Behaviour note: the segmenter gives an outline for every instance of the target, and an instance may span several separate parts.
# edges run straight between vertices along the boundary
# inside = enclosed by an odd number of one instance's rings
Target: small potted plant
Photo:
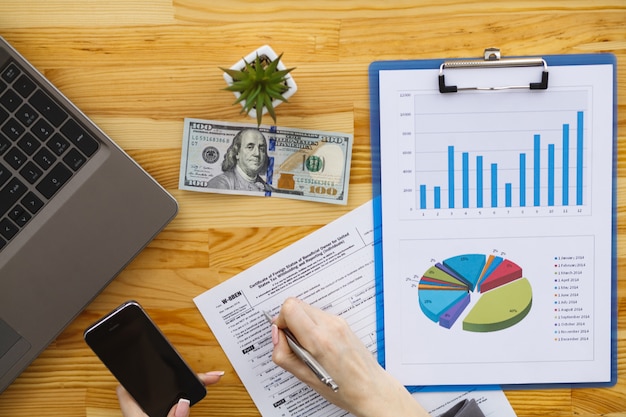
[[[289,73],[295,68],[287,69],[281,61],[282,53],[278,56],[269,45],[264,45],[246,56],[230,68],[220,68],[224,73],[224,78],[228,85],[225,90],[232,91],[236,97],[234,104],[240,103],[242,107],[241,113],[245,113],[257,119],[257,125],[261,124],[263,114],[269,113],[276,124],[275,107],[284,102],[297,91],[297,85]]]

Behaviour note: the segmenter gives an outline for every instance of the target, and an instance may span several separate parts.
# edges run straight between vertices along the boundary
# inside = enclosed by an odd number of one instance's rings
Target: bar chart
[[[544,150],[541,145],[541,135],[533,134],[533,147],[531,151],[519,153],[518,184],[518,207],[547,205],[552,206],[558,205],[565,206],[572,204],[579,206],[583,205],[583,157],[584,153],[583,130],[583,112],[577,112],[576,141],[574,148],[574,159],[570,162],[570,125],[563,124],[563,132],[561,152],[560,178],[556,178],[557,165],[556,158],[556,143],[547,144],[547,169],[542,170],[540,163]],[[484,166],[484,156],[479,154],[475,155],[475,167],[470,176],[470,152],[461,152],[461,204],[463,208],[470,208],[470,181],[475,181],[475,207],[499,207],[498,195],[504,185],[504,207],[512,207],[513,195],[513,182],[498,182],[498,162],[491,162],[488,168]],[[455,208],[458,199],[455,181],[456,162],[458,156],[454,146],[448,146],[447,182],[449,195],[448,200],[448,208]],[[426,184],[420,184],[420,209],[426,209],[428,201]],[[575,200],[570,200],[570,172],[569,165],[573,162]],[[440,189],[432,196],[434,208],[441,208],[440,186],[434,186],[433,190]],[[533,157],[533,170],[528,170],[527,157]],[[546,187],[547,197],[542,201],[541,188]],[[557,187],[560,191],[560,201],[557,202]],[[489,195],[485,197],[485,189]]]
[[[412,156],[399,159],[406,179],[401,185],[408,195],[405,202],[413,214],[437,211],[449,211],[469,213],[557,214],[570,215],[590,213],[590,165],[591,142],[588,125],[589,116],[586,111],[586,91],[563,91],[571,106],[555,110],[550,107],[550,103],[540,102],[530,107],[520,116],[508,110],[507,104],[485,98],[484,105],[477,109],[470,107],[463,113],[454,113],[456,124],[447,123],[443,116],[451,111],[436,108],[420,109],[416,102],[410,127],[403,128],[403,136],[413,140],[405,141],[402,154]]]

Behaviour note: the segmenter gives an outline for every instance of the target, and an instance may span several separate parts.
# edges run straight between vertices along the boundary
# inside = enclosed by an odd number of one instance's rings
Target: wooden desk
[[[371,195],[368,65],[372,60],[472,56],[481,56],[484,47],[499,46],[505,55],[580,53],[606,51],[615,53],[618,59],[619,151],[618,214],[626,211],[626,194],[624,178],[626,116],[626,4],[623,0],[506,2],[394,0],[292,1],[117,0],[97,1],[71,0],[3,0],[0,5],[0,33],[9,40],[179,200],[180,214],[0,397],[0,416],[120,416],[114,390],[116,382],[83,342],[82,333],[87,325],[130,297],[140,301],[197,371],[225,370],[225,377],[193,411],[194,416],[260,416],[191,299],[370,199]],[[283,52],[286,65],[292,66],[300,89],[289,104],[278,107],[278,123],[285,126],[354,132],[355,140],[348,207],[292,201],[182,192],[177,189],[183,117],[254,122],[239,115],[230,92],[225,92],[220,66],[229,66],[254,48],[266,43]],[[614,388],[507,391],[507,396],[519,416],[626,416],[626,253],[624,247],[625,219],[619,216],[619,382]]]

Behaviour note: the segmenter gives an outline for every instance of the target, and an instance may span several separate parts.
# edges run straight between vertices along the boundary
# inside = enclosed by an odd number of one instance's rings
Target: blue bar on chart
[[[526,207],[526,153],[520,153],[519,158],[520,163],[519,182],[520,182],[519,195],[520,199],[519,204],[520,207]]]
[[[491,163],[491,207],[498,207],[498,181],[497,164],[493,163],[492,165]]]
[[[554,206],[555,188],[555,148],[554,144],[549,144],[548,147],[548,206]]]
[[[462,157],[462,190],[463,208],[469,208],[469,152],[463,152]]]
[[[535,133],[534,137],[533,158],[533,188],[534,206],[540,206],[540,181],[541,167],[540,163],[541,159],[540,154],[540,135]]]
[[[476,174],[477,180],[476,178],[477,200],[477,208],[483,208],[483,156],[480,155],[476,157]]]
[[[566,207],[569,203],[569,132],[569,124],[563,124],[562,134],[563,138],[562,147],[563,145],[562,166],[563,164],[562,173],[562,179],[563,183],[562,192],[562,204]]]
[[[515,159],[509,157],[506,150],[490,149],[485,150],[489,155],[462,151],[457,153],[454,145],[448,145],[446,155],[447,169],[439,171],[431,171],[436,175],[445,172],[448,178],[435,185],[423,183],[418,183],[419,195],[419,209],[424,210],[430,208],[440,209],[442,205],[442,191],[446,195],[446,190],[442,185],[447,182],[447,208],[454,209],[456,205],[455,199],[458,191],[461,198],[460,203],[464,209],[470,208],[475,201],[475,208],[483,208],[485,203],[484,199],[487,192],[491,207],[495,208],[502,204],[500,191],[502,187],[505,207],[525,207],[530,204],[535,207],[545,206],[552,207],[560,203],[563,207],[570,205],[570,192],[576,196],[576,205],[583,206],[584,144],[584,112],[579,110],[576,114],[576,141],[570,141],[570,133],[571,127],[569,123],[562,124],[560,147],[558,143],[550,143],[539,133],[532,133],[529,139],[527,150],[520,152]],[[503,161],[487,161],[487,157],[492,158],[499,153],[503,154],[509,166]],[[561,202],[557,201],[559,187]],[[572,183],[572,174],[575,174],[575,184]],[[434,200],[429,204],[430,192]],[[518,164],[514,166],[509,165],[516,160]],[[489,175],[488,182],[485,182],[485,175]],[[526,200],[532,195],[532,203]],[[502,178],[498,170],[502,170]],[[544,135],[550,136],[550,131]],[[460,189],[455,188],[460,185]]]
[[[505,206],[508,207],[512,207],[512,183],[505,183]]]
[[[448,146],[448,205],[449,208],[455,208],[455,190],[454,171],[455,167],[454,162],[454,146]]]
[[[576,174],[577,178],[576,189],[576,205],[583,205],[583,166],[584,162],[583,153],[583,140],[584,122],[583,111],[577,113],[577,141],[576,150],[577,154],[576,165]]]

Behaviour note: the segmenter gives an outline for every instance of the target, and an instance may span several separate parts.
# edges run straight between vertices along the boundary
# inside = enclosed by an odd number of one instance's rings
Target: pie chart
[[[532,290],[529,280],[523,276],[522,268],[512,261],[499,256],[482,254],[465,254],[451,257],[430,267],[421,277],[418,287],[419,304],[424,315],[444,328],[450,329],[463,314],[462,330],[474,332],[490,332],[506,329],[520,322],[530,311],[532,304]],[[472,297],[478,297],[470,309]]]

